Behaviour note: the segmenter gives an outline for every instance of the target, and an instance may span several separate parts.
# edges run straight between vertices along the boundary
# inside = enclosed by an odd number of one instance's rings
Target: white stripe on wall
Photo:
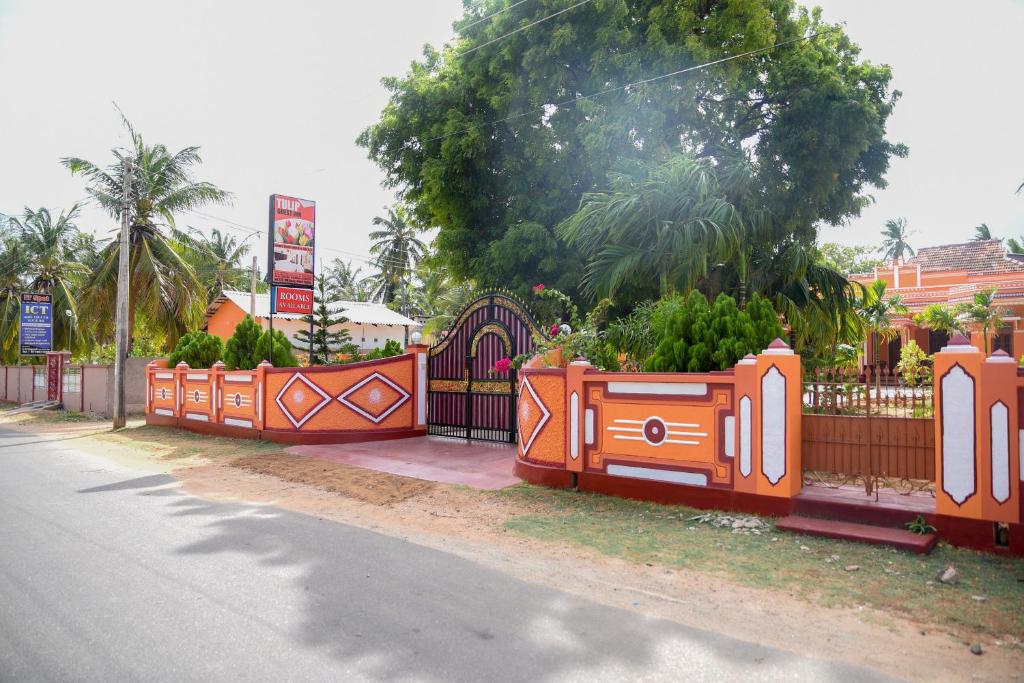
[[[697,486],[707,486],[707,475],[699,473],[622,465],[612,464],[607,466],[607,474],[617,476]]]

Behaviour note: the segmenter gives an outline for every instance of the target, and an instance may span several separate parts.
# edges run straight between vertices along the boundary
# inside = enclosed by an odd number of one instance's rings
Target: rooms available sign
[[[273,290],[273,313],[277,314],[281,313],[288,314],[311,315],[313,308],[313,290],[307,289],[275,286]]]

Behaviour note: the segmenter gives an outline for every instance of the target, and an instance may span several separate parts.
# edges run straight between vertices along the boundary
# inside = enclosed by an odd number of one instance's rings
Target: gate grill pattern
[[[488,293],[474,300],[457,318],[445,336],[430,349],[428,359],[428,379],[427,418],[429,434],[481,440],[514,443],[516,438],[516,370],[499,373],[493,368],[500,359],[530,352],[535,346],[535,336],[543,337],[543,333],[523,304],[506,293]]]

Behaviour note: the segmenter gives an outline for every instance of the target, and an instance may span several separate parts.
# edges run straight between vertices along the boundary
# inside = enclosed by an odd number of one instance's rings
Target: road
[[[508,576],[459,557],[363,529],[266,506],[209,502],[184,493],[170,476],[138,471],[76,449],[76,439],[56,440],[0,428],[0,681],[368,680],[487,681],[566,680],[882,680],[876,672],[809,658],[591,602]]]

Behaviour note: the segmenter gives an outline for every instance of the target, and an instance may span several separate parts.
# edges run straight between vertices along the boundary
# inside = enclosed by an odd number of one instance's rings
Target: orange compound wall
[[[210,369],[193,369],[184,364],[168,369],[165,361],[154,361],[147,369],[147,421],[154,424],[171,425],[202,432],[273,440],[292,443],[324,443],[398,438],[424,434],[426,429],[425,398],[426,346],[414,345],[402,356],[348,365],[310,368],[274,368],[265,362],[253,371],[227,371],[220,362]]]
[[[800,359],[779,341],[779,346],[745,360],[732,371],[708,373],[600,373],[586,363],[572,363],[564,369],[525,367],[520,371],[518,474],[531,481],[550,479],[544,470],[560,469],[571,475],[578,487],[643,498],[645,485],[660,498],[699,505],[704,503],[730,507],[740,495],[746,508],[767,511],[787,511],[788,499],[799,492],[803,481],[800,460]],[[718,491],[717,498],[698,493]],[[679,495],[662,495],[670,488]]]

